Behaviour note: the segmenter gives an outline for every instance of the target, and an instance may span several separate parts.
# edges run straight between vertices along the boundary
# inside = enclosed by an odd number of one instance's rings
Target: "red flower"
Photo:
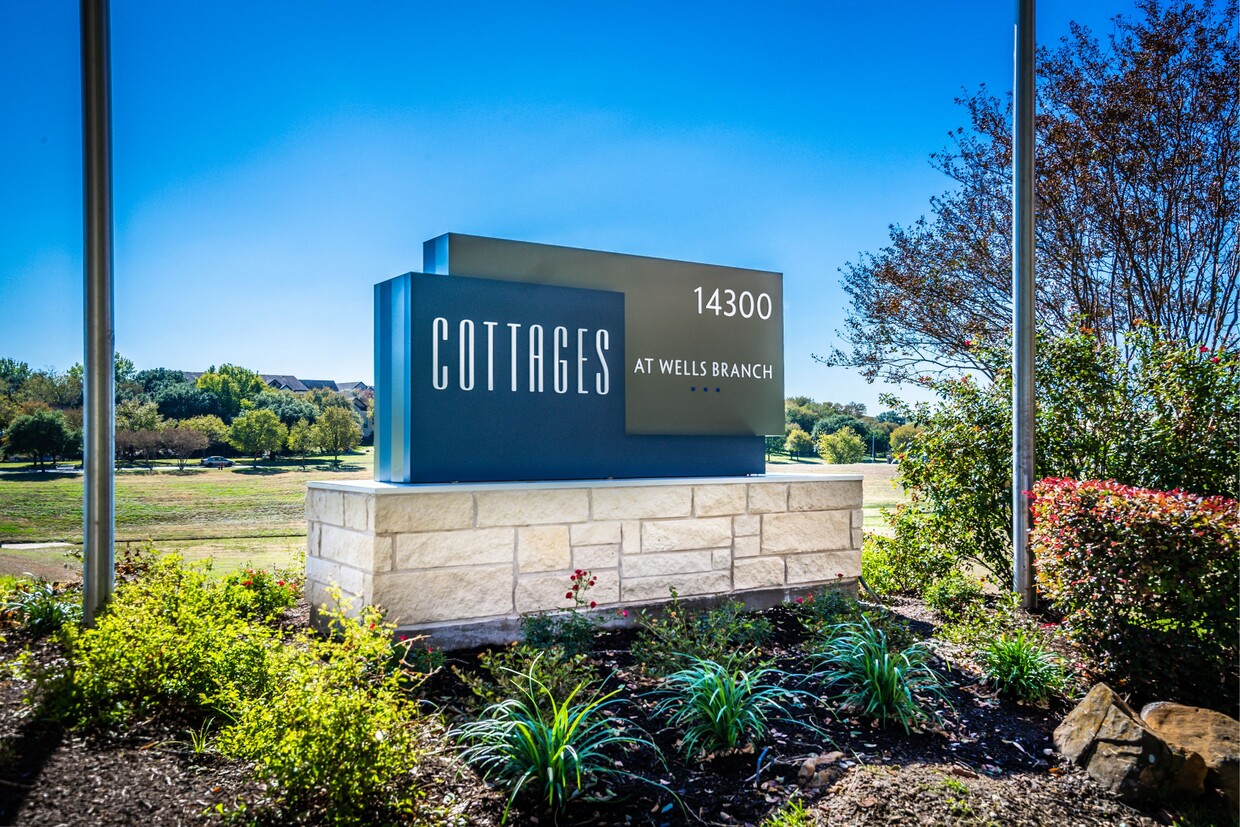
[[[597,604],[596,601],[590,601],[589,606],[591,609],[595,608]]]
[[[1220,362],[1220,358],[1216,356],[1217,357],[1212,357],[1209,361],[1212,363],[1216,364]]]
[[[795,602],[799,604],[803,603],[805,598],[801,597],[797,597]]]
[[[627,611],[622,609],[620,613],[622,617],[627,617],[628,614]]]
[[[1204,353],[1208,352],[1209,351],[1209,347],[1205,345],[1201,345],[1199,348],[1199,352]]]
[[[972,347],[974,344],[974,340],[970,339],[964,341],[964,346],[967,347]]]
[[[573,595],[571,591],[565,594],[566,599],[572,599]]]

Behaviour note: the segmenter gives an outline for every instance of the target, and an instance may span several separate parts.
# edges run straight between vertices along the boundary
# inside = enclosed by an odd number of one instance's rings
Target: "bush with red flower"
[[[1033,547],[1040,591],[1064,615],[1067,632],[1093,659],[1098,672],[1139,692],[1167,693],[1184,702],[1234,705],[1235,674],[1240,625],[1240,509],[1235,499],[1125,486],[1112,482],[1043,479],[1035,488]]]

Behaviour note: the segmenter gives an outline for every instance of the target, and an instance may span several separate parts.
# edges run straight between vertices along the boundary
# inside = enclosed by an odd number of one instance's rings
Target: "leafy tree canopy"
[[[1240,212],[1240,60],[1236,0],[1216,4],[1139,0],[1135,17],[1115,17],[1113,34],[1103,40],[1076,23],[1056,48],[1039,49],[1036,181],[1037,318],[1041,329],[1053,335],[1073,330],[1079,317],[1100,341],[1122,346],[1124,334],[1144,319],[1173,338],[1234,351],[1239,342],[1240,256],[1236,245]],[[841,347],[833,350],[824,361],[859,368],[868,379],[900,380],[970,368],[993,378],[996,366],[979,360],[974,340],[998,341],[1010,330],[1012,249],[1011,102],[982,89],[960,100],[969,124],[953,133],[951,146],[932,156],[932,164],[956,185],[930,202],[931,215],[908,227],[892,225],[889,246],[842,267],[842,285],[852,300]]]

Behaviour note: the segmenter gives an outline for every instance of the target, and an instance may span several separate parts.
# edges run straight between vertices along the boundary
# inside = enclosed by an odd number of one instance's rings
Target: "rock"
[[[1083,701],[1066,716],[1054,733],[1054,743],[1061,753],[1085,769],[1092,778],[1102,786],[1129,801],[1158,801],[1176,795],[1195,796],[1202,794],[1206,771],[1204,759],[1196,753],[1170,745],[1142,723],[1132,709],[1105,684],[1099,683],[1093,687]]]
[[[821,789],[831,785],[840,774],[839,769],[832,766],[843,757],[843,752],[833,751],[825,754],[811,756],[804,761],[798,773],[798,783],[803,787],[810,789]]]
[[[1166,742],[1183,750],[1197,753],[1202,757],[1207,768],[1207,782],[1224,792],[1232,809],[1240,805],[1240,721],[1212,710],[1166,702],[1147,704],[1141,711],[1141,718],[1145,725]]]

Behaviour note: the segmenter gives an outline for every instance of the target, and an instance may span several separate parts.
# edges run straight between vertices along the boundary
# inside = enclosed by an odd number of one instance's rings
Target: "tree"
[[[218,416],[210,415],[202,415],[183,420],[178,424],[182,428],[197,431],[207,438],[209,446],[222,446],[228,443],[228,427]]]
[[[206,449],[209,443],[207,435],[197,430],[187,427],[169,427],[159,433],[160,446],[177,460],[179,470],[184,470],[188,458],[198,451]]]
[[[219,404],[219,414],[227,421],[238,415],[242,409],[242,401],[251,401],[268,388],[259,374],[241,367],[225,364],[217,368],[212,366],[197,378],[196,386],[212,394]]]
[[[764,437],[764,444],[766,457],[766,461],[770,461],[771,457],[776,453],[783,451],[785,446],[786,436],[779,436],[769,435]]]
[[[29,364],[4,356],[0,361],[0,379],[6,384],[8,393],[16,393],[24,382],[32,373]]]
[[[812,439],[808,433],[799,427],[793,427],[788,433],[785,442],[785,449],[790,457],[799,457],[812,452],[814,447]]]
[[[312,425],[305,419],[299,419],[289,430],[287,441],[289,452],[300,457],[302,466],[304,468],[307,454],[317,448],[315,431]]]
[[[161,415],[171,419],[185,419],[205,415],[220,415],[223,411],[223,406],[213,393],[198,387],[191,383],[164,384],[153,395]]]
[[[876,417],[877,421],[884,423],[891,423],[898,426],[905,424],[905,419],[899,412],[889,410],[882,412]]]
[[[228,435],[228,442],[241,453],[254,458],[255,466],[264,454],[280,450],[287,438],[288,430],[272,411],[265,409],[255,409],[247,412],[235,418],[229,428]]]
[[[850,428],[868,442],[870,434],[870,428],[866,423],[851,415],[839,413],[826,416],[814,423],[810,434],[816,446],[822,436],[832,434],[845,427]]]
[[[849,464],[861,462],[866,454],[866,443],[858,433],[849,427],[843,427],[835,432],[822,435],[818,441],[817,445],[819,453],[829,464]]]
[[[909,424],[905,424],[896,428],[890,435],[890,441],[891,449],[896,452],[901,453],[907,452],[913,445],[918,434],[919,434],[925,429]]]
[[[19,416],[11,423],[5,435],[5,455],[10,456],[29,455],[40,471],[45,471],[44,456],[50,456],[53,462],[64,453],[71,436],[63,415],[60,411],[43,410],[30,414]]]
[[[136,431],[140,430],[159,431],[163,425],[163,419],[155,403],[135,400],[124,400],[115,407],[115,426],[117,431]]]
[[[143,392],[153,397],[158,397],[161,391],[168,387],[180,385],[194,386],[185,377],[184,372],[168,368],[154,368],[137,372],[132,379],[142,386]]]
[[[115,435],[115,446],[118,457],[134,462],[140,458],[146,461],[148,469],[153,469],[153,460],[162,446],[161,431],[146,428],[118,430]]]
[[[1136,487],[1182,491],[1209,496],[1240,497],[1240,477],[1235,458],[1240,455],[1240,357],[1235,351],[1214,351],[1167,338],[1149,325],[1141,325],[1118,347],[1100,343],[1091,332],[1038,337],[1035,376],[1039,402],[1036,420],[1036,477],[1108,480]],[[995,382],[979,382],[968,376],[929,382],[939,401],[903,411],[925,428],[900,464],[900,483],[910,495],[911,505],[895,518],[895,542],[935,547],[956,558],[969,558],[987,567],[1002,583],[1011,581],[1011,373],[1004,359],[1010,348],[1005,340],[994,347],[979,345],[978,358],[995,365]]]
[[[330,406],[323,410],[314,427],[314,440],[321,450],[334,455],[333,464],[339,464],[339,455],[353,450],[361,443],[361,429],[351,408]]]
[[[1215,350],[1233,350],[1239,342],[1240,254],[1237,249],[1240,185],[1240,50],[1236,49],[1237,4],[1139,1],[1137,18],[1116,17],[1114,34],[1103,44],[1088,29],[1074,24],[1057,49],[1039,49],[1037,144],[1037,316],[1040,328],[1053,335],[1075,330],[1078,316],[1100,341],[1122,346],[1123,335],[1143,319],[1160,327],[1171,338],[1195,342]],[[962,100],[970,125],[953,133],[951,146],[932,156],[932,164],[957,186],[931,201],[932,216],[909,227],[891,226],[889,246],[842,267],[842,285],[852,300],[841,349],[833,349],[825,361],[859,368],[868,377],[897,381],[969,368],[993,377],[992,366],[979,362],[970,342],[1000,340],[1011,322],[1011,105],[983,89]]]
[[[288,390],[276,391],[269,390],[257,395],[253,400],[254,407],[272,410],[285,425],[291,427],[299,421],[304,419],[312,424],[318,417],[321,411],[310,401]]]
[[[37,371],[28,376],[22,384],[19,396],[21,401],[40,402],[54,408],[78,407],[82,406],[82,385],[80,379],[69,373],[60,374],[50,370],[48,371]]]

